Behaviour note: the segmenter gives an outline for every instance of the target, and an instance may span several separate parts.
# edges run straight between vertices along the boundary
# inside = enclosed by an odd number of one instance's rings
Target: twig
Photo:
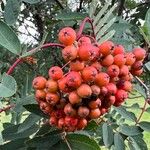
[[[141,113],[136,121],[136,124],[134,125],[137,125],[142,117],[142,116],[146,109],[147,101],[145,99],[144,105],[142,109]]]
[[[80,11],[82,8],[83,0],[80,0],[79,7],[77,10],[77,12],[81,12]]]
[[[65,131],[62,133],[62,138],[66,143],[69,149],[69,150],[73,150],[72,149],[69,142],[68,141],[66,137],[66,135],[67,135]]]
[[[60,0],[55,0],[55,1],[59,6],[61,9],[64,9],[63,5],[58,1]]]
[[[71,61],[68,61],[67,63],[63,65],[61,69],[63,69],[69,64],[70,64]]]
[[[117,7],[119,7],[118,10],[118,16],[121,16],[123,11],[125,0],[120,0],[119,6]]]
[[[80,26],[79,30],[77,34],[77,40],[81,37],[84,27],[87,22],[90,23],[90,24],[92,28],[94,40],[96,37],[94,30],[93,21],[91,18],[87,17],[82,21],[82,22]]]

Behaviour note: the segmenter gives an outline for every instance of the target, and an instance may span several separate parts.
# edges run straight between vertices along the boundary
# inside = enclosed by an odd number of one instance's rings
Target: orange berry
[[[42,101],[38,104],[40,104],[40,109],[46,114],[50,114],[52,111],[52,107],[46,102],[42,102]]]
[[[101,113],[100,109],[98,108],[94,109],[93,108],[90,112],[89,117],[92,119],[96,119],[100,117]]]
[[[108,66],[112,65],[114,61],[114,57],[110,54],[108,55],[102,59],[101,64],[104,66]]]
[[[45,91],[43,90],[36,90],[35,97],[37,101],[37,102],[44,101],[45,101],[46,95]]]
[[[51,118],[50,116],[49,123],[52,127],[53,126],[57,126],[58,121],[56,117],[52,116]]]
[[[89,37],[83,36],[78,40],[78,46],[84,45],[87,44],[91,44],[91,41]]]
[[[99,44],[99,49],[100,53],[104,56],[106,56],[110,54],[114,47],[114,46],[113,42],[109,41],[105,41],[107,42],[103,42],[100,46]]]
[[[81,84],[79,88],[77,89],[77,93],[81,98],[85,98],[91,96],[92,92],[91,87],[87,84]]]
[[[49,77],[54,80],[58,80],[62,78],[63,76],[63,72],[61,68],[57,66],[52,67],[50,68],[48,74],[49,72]]]
[[[119,67],[116,65],[112,65],[108,67],[107,72],[110,77],[117,77],[119,74]]]
[[[66,46],[62,51],[62,56],[64,60],[68,62],[68,61],[76,59],[78,52],[77,48],[73,45],[69,46]]]
[[[96,61],[92,63],[91,66],[96,68],[98,72],[101,72],[102,68],[102,64],[101,66],[100,62]]]
[[[73,108],[71,104],[69,103],[65,105],[64,109],[64,113],[69,116],[75,116],[76,114],[76,110],[74,109]]]
[[[65,119],[64,118],[60,118],[58,121],[58,127],[59,129],[63,129],[63,128],[65,125]]]
[[[77,104],[81,102],[82,101],[81,97],[77,94],[77,91],[73,91],[70,93],[69,94],[68,99],[69,97],[69,101],[73,106],[73,104]]]
[[[59,41],[65,45],[71,45],[75,42],[76,38],[76,33],[73,29],[69,27],[64,27],[66,28],[61,29],[58,35],[58,37]]]
[[[135,61],[135,62],[132,66],[133,71],[134,70],[138,70],[142,69],[143,65],[142,61]]]
[[[108,99],[110,104],[110,106],[114,104],[116,100],[115,96],[111,95],[110,95]]]
[[[47,103],[48,103],[53,106],[57,104],[59,102],[59,98],[58,94],[54,93],[47,93],[46,95],[46,99]]]
[[[129,74],[129,71],[128,66],[124,65],[120,67],[120,71],[119,75],[121,76],[125,76]]]
[[[126,59],[124,54],[118,54],[114,56],[114,64],[120,67],[122,66],[126,63]]]
[[[129,53],[126,53],[125,57],[126,55],[126,63],[125,64],[130,66],[134,64],[132,63],[134,63],[136,59],[134,54],[131,52],[127,52]]]
[[[34,79],[32,83],[33,88],[38,89],[44,89],[46,84],[46,80],[47,81],[44,77],[40,76],[39,76],[35,78]]]
[[[113,51],[113,55],[122,54],[124,54],[125,50],[123,46],[121,45],[115,45]]]
[[[88,105],[91,109],[95,109],[101,106],[101,100],[98,98],[97,100],[93,100],[88,103]]]
[[[57,92],[58,89],[58,85],[56,81],[55,80],[49,79],[46,83],[46,91],[49,92]]]
[[[109,94],[115,94],[117,92],[117,88],[115,84],[111,83],[108,83],[106,86],[107,89]]]
[[[87,125],[87,120],[85,118],[81,118],[78,122],[77,127],[78,130],[80,130],[84,129]]]
[[[67,78],[65,77],[61,79],[58,81],[58,86],[61,91],[65,92],[69,92],[70,90],[68,87],[67,82]]]
[[[85,65],[84,61],[81,61],[77,59],[70,62],[70,69],[73,71],[79,71],[83,70]]]
[[[78,72],[72,71],[71,71],[67,76],[66,80],[67,84],[69,87],[74,89],[78,88],[81,84],[82,80],[81,76]]]
[[[101,113],[102,115],[106,113],[107,111],[107,109],[105,108],[101,108]]]
[[[125,90],[120,89],[118,90],[117,91],[115,95],[117,103],[118,102],[123,102],[126,98],[127,100],[128,94]]]
[[[143,60],[144,59],[146,55],[146,51],[144,49],[140,48],[135,48],[133,49],[133,53],[135,56],[136,60]]]
[[[139,76],[143,73],[143,69],[139,69],[141,70],[131,70],[132,75]]]
[[[90,112],[88,108],[84,106],[80,106],[78,109],[78,113],[79,117],[84,118],[85,118],[89,115],[89,111]]]
[[[127,91],[131,91],[132,89],[132,83],[128,81],[125,81],[123,85],[123,90]]]
[[[95,85],[93,85],[91,86],[92,94],[97,95],[101,94],[100,93],[100,89],[99,86]]]
[[[95,83],[99,86],[101,87],[107,85],[109,82],[110,78],[108,74],[103,72],[102,72],[98,74],[97,74],[95,79]]]
[[[98,48],[90,44],[85,44],[81,46],[80,45],[78,52],[79,58],[84,61],[93,60],[99,57],[99,52]]]
[[[82,70],[81,75],[82,73],[82,77],[85,82],[92,81],[94,81],[95,77],[96,76],[98,72],[97,71],[94,67],[90,66],[89,66],[87,67],[86,67]]]
[[[108,89],[104,86],[102,87],[101,88],[101,94],[104,96],[108,94]]]

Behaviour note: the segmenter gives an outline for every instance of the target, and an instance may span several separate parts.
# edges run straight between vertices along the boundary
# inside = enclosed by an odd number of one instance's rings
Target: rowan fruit
[[[49,72],[49,77],[54,80],[58,80],[62,78],[63,76],[63,72],[61,68],[57,66],[52,67],[50,68],[48,74]]]
[[[43,90],[36,90],[35,95],[35,99],[36,97],[37,102],[44,101],[45,101],[46,96],[46,92]]]
[[[77,127],[78,130],[80,130],[84,129],[87,125],[88,122],[87,121],[85,118],[81,118],[78,122]]]
[[[91,96],[92,92],[91,87],[87,84],[81,84],[79,88],[77,89],[77,93],[81,98],[85,98]]]
[[[82,78],[85,82],[94,81],[95,77],[98,73],[96,69],[94,67],[90,66],[86,67],[82,70],[81,74],[82,76]]]
[[[110,79],[109,75],[106,73],[102,72],[98,74],[97,74],[95,79],[95,83],[100,87],[104,86],[108,84]]]
[[[53,126],[57,126],[58,121],[53,115],[51,118],[50,116],[49,123],[52,127]]]
[[[125,50],[123,46],[121,45],[115,45],[113,51],[113,55],[122,54],[124,54]]]
[[[114,57],[110,54],[108,55],[102,59],[101,64],[106,67],[107,67],[113,64],[114,60]]]
[[[84,118],[85,118],[89,115],[89,111],[90,112],[88,108],[84,106],[80,106],[78,109],[78,113],[79,117]]]
[[[91,41],[89,37],[83,36],[78,40],[78,46],[84,45],[87,44],[91,44]]]
[[[69,46],[66,46],[62,51],[62,56],[63,58],[66,62],[76,59],[77,55],[78,55],[78,51],[76,47],[73,45]]]
[[[111,83],[108,83],[106,86],[107,89],[109,94],[113,95],[117,92],[117,88],[115,84]]]
[[[91,109],[89,116],[91,119],[96,119],[100,117],[101,116],[101,112],[99,108],[95,108],[97,109]]]
[[[81,97],[77,94],[77,91],[71,91],[73,92],[69,93],[69,97],[68,95],[69,101],[72,105],[80,103],[82,101]]]
[[[98,96],[100,93],[100,87],[96,85],[92,85],[91,87],[92,93],[93,94]]]
[[[126,58],[126,63],[125,64],[130,66],[133,65],[136,59],[134,54],[131,52],[129,52],[125,54]]]
[[[114,47],[114,43],[110,41],[105,41],[107,42],[103,42],[100,46],[99,44],[99,49],[100,53],[104,56],[106,56],[110,54]]]
[[[56,81],[51,79],[49,79],[46,83],[46,91],[49,92],[55,92],[53,93],[57,92],[58,88],[58,85]]]
[[[48,103],[53,106],[57,104],[59,102],[59,98],[60,99],[58,94],[54,93],[47,93],[46,95],[46,99],[47,103]]]
[[[126,63],[126,59],[124,54],[118,54],[114,56],[114,64],[120,67],[122,66]]]
[[[40,76],[39,76],[35,78],[34,79],[32,83],[33,88],[37,89],[41,90],[39,89],[44,89],[47,81],[44,77]]]
[[[85,65],[84,61],[78,60],[80,59],[76,59],[70,62],[70,69],[73,71],[82,71],[83,70]]]
[[[143,60],[146,55],[146,51],[144,49],[140,48],[135,48],[133,49],[133,53],[135,56],[136,60],[141,61],[139,60]]]
[[[97,100],[93,100],[88,103],[89,108],[94,109],[99,108],[101,105],[101,100],[98,98]]]
[[[108,67],[107,70],[107,74],[111,77],[117,77],[119,74],[120,70],[118,66],[116,65],[112,65]]]
[[[58,38],[61,43],[65,45],[71,45],[75,42],[76,38],[76,33],[73,29],[69,27],[64,27],[66,28],[61,29],[58,35]]]

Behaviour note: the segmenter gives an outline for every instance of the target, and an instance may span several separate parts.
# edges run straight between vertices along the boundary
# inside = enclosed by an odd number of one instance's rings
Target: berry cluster
[[[80,130],[86,127],[87,123],[92,119],[96,119],[107,112],[112,105],[119,106],[127,99],[128,95],[132,88],[132,82],[133,75],[139,76],[142,72],[142,62],[146,54],[145,50],[141,48],[136,48],[131,52],[125,52],[123,45],[115,45],[112,41],[107,41],[99,45],[92,40],[86,36],[82,36],[78,41],[76,37],[76,33],[71,27],[67,27],[62,29],[59,33],[59,40],[65,47],[62,51],[62,57],[68,64],[63,67],[54,66],[49,69],[49,80],[41,76],[36,77],[33,81],[33,86],[36,91],[35,93],[35,97],[40,106],[40,108],[42,111],[50,116],[49,123],[54,126],[58,128],[69,132],[71,131]]]

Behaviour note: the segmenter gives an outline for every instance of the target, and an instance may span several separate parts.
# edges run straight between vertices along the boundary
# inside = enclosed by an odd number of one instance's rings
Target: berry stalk
[[[13,104],[11,105],[10,105],[4,108],[0,109],[0,113],[1,113],[10,109],[14,107],[16,105]]]
[[[77,40],[80,38],[84,29],[84,27],[87,22],[91,24],[92,32],[93,30],[93,36],[95,40],[96,36],[94,30],[93,22],[91,18],[87,17],[82,21],[82,22],[80,26],[79,30],[77,34]]]

